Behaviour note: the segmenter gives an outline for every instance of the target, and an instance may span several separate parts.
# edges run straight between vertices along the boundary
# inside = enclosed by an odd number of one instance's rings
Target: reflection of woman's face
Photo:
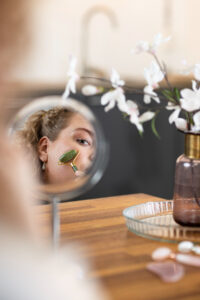
[[[80,151],[75,161],[75,163],[79,171],[77,174],[86,171],[86,169],[90,167],[94,154],[95,149],[94,140],[94,133],[91,126],[89,122],[79,114],[75,113],[70,119],[67,125],[67,127],[62,130],[55,141],[49,141],[47,149],[47,159],[45,171],[45,181],[48,183],[65,183],[69,180],[77,177],[69,164],[61,165],[57,164],[61,155],[71,150]]]

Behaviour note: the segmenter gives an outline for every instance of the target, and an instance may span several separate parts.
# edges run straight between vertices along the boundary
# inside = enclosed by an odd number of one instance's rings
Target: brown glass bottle
[[[179,157],[176,162],[175,180],[174,189],[174,201],[173,216],[175,221],[180,224],[186,226],[200,226],[200,134],[186,133],[185,136],[185,153]]]

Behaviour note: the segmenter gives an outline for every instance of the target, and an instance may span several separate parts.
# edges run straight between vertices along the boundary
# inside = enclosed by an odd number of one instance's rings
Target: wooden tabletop
[[[84,257],[90,260],[91,266],[90,277],[99,278],[112,300],[149,300],[172,299],[195,300],[200,299],[200,269],[192,267],[186,267],[186,274],[183,279],[175,283],[164,283],[153,274],[146,270],[146,266],[151,260],[151,252],[158,247],[164,246],[169,247],[176,252],[177,246],[178,245],[155,241],[137,236],[128,230],[125,224],[125,220],[122,214],[122,210],[127,207],[149,201],[165,200],[144,194],[131,194],[133,195],[118,196],[70,202],[60,204],[61,226],[61,243],[79,242],[79,249]],[[43,228],[47,228],[46,223],[49,217],[50,209],[48,205],[40,206],[38,212]]]

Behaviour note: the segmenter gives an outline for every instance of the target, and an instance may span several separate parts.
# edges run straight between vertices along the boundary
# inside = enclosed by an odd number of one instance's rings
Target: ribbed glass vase
[[[173,198],[174,202],[173,216],[175,221],[180,224],[184,226],[200,226],[200,134],[189,133],[185,133],[185,150],[183,154],[177,158],[176,165],[175,175],[174,194]]]

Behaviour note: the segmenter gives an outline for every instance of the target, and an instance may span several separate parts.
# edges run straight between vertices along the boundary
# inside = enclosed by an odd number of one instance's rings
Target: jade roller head
[[[60,156],[58,164],[61,165],[69,164],[72,168],[74,172],[78,171],[78,169],[76,165],[74,164],[75,160],[77,157],[79,153],[78,151],[73,149],[69,151],[64,153],[64,154]]]

